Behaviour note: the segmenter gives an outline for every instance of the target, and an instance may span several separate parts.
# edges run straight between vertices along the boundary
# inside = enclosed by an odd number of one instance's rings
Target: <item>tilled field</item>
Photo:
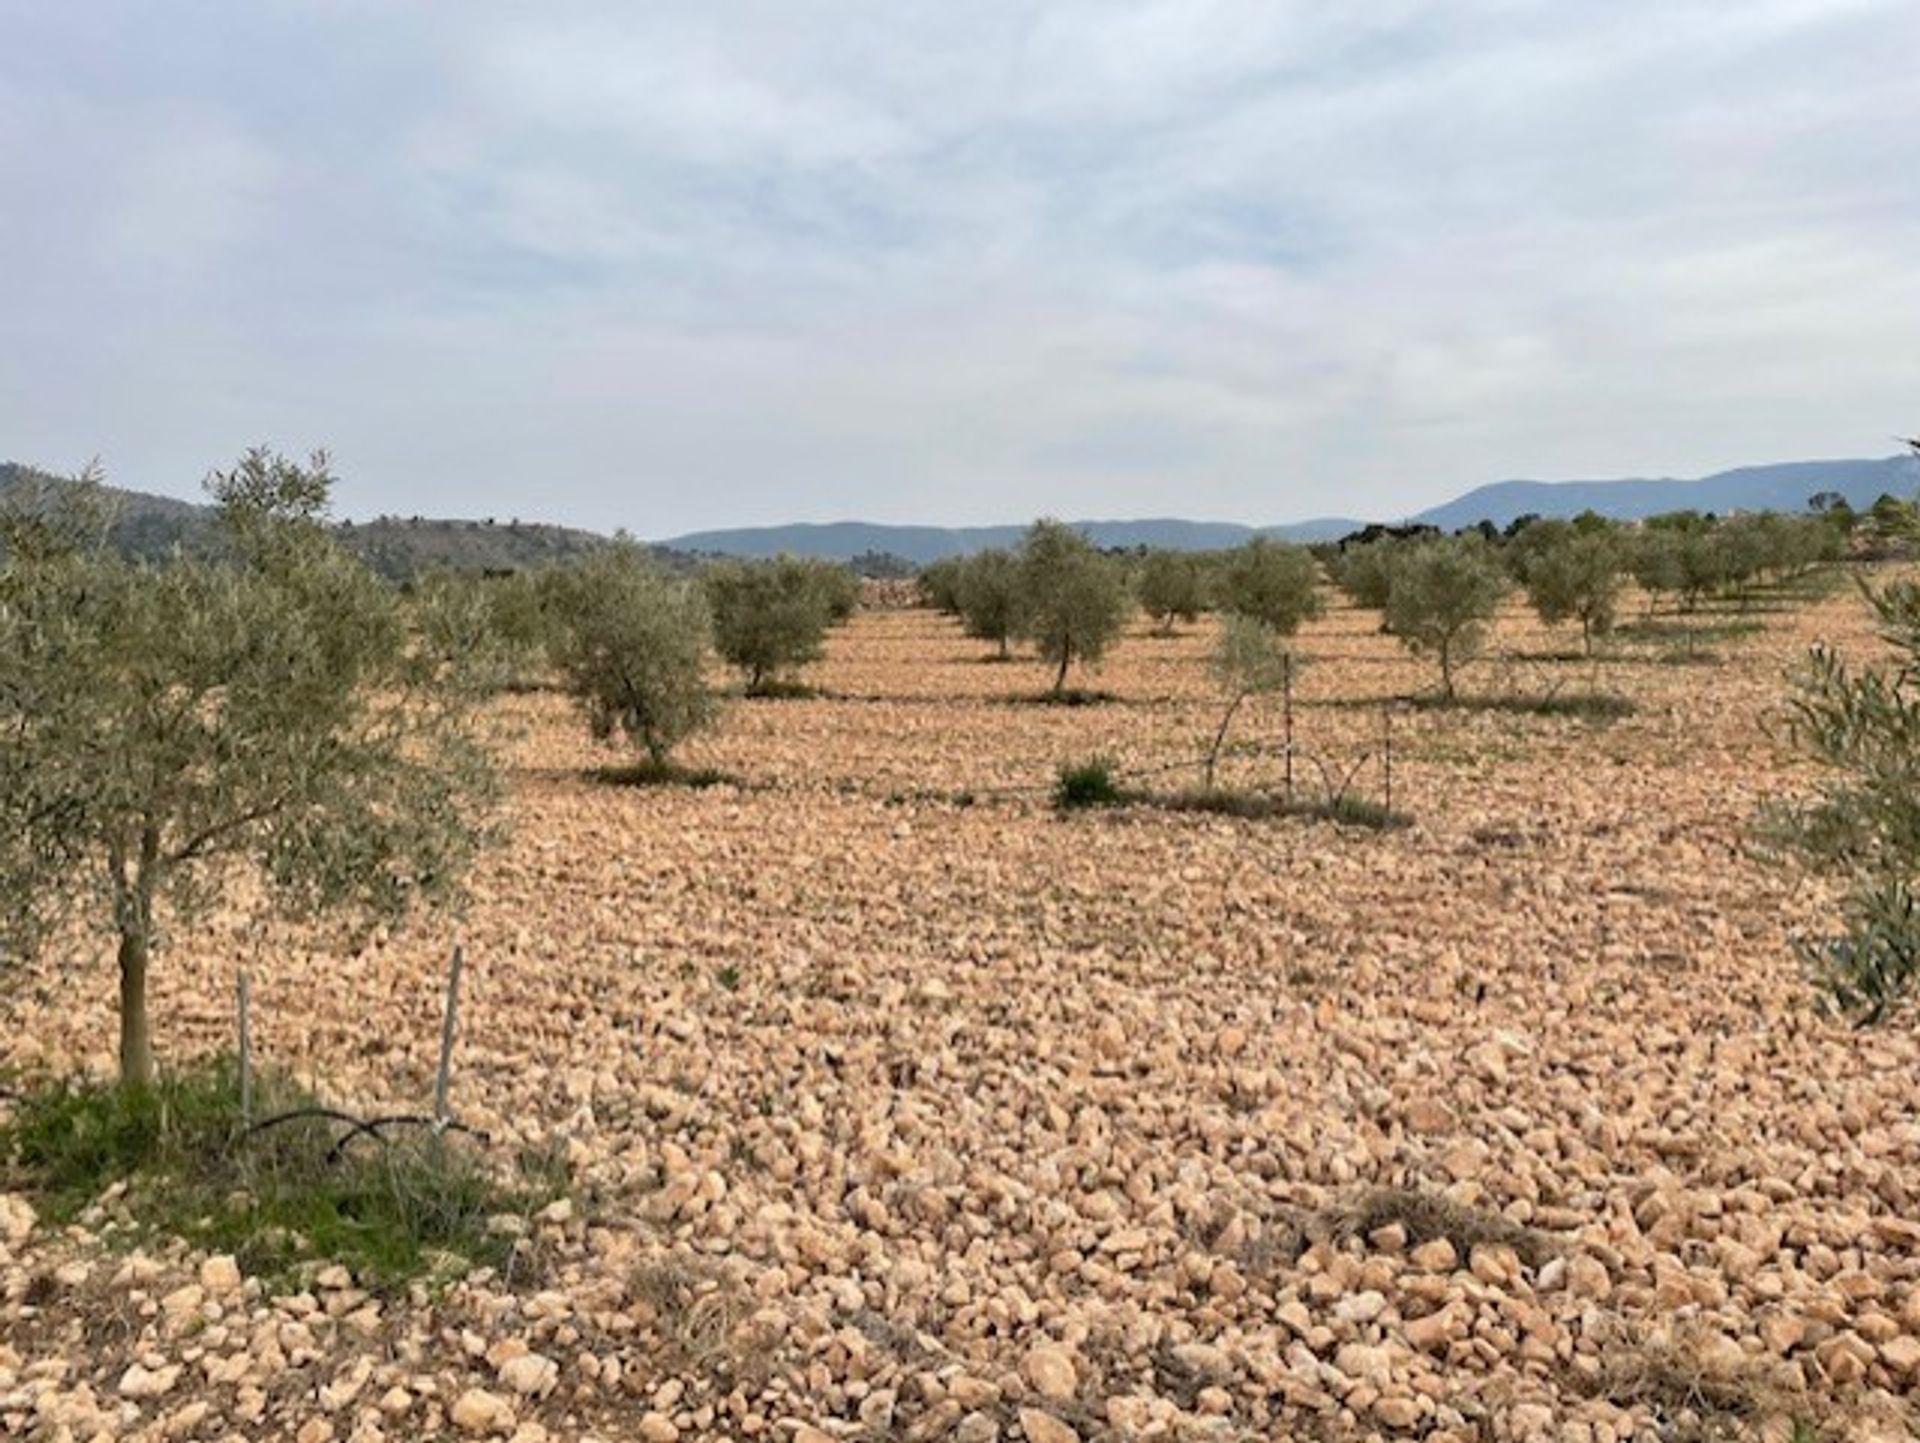
[[[816,700],[741,702],[686,759],[741,778],[706,790],[615,788],[585,775],[605,761],[556,696],[513,698],[512,840],[488,859],[459,934],[470,958],[454,1102],[500,1148],[565,1140],[579,1188],[541,1223],[535,1282],[478,1276],[436,1293],[373,1297],[336,1272],[277,1298],[218,1258],[113,1250],[0,1199],[0,1437],[361,1438],[836,1439],[1617,1439],[1912,1437],[1920,1376],[1920,1047],[1910,1023],[1863,1032],[1817,1014],[1791,954],[1792,930],[1827,921],[1822,890],[1752,855],[1755,808],[1807,779],[1771,735],[1791,663],[1820,635],[1868,650],[1866,610],[1848,592],[1713,642],[1720,665],[1680,665],[1645,643],[1595,671],[1515,611],[1465,687],[1482,695],[1619,690],[1639,709],[1612,724],[1507,711],[1380,709],[1431,681],[1365,613],[1338,609],[1305,633],[1296,720],[1302,785],[1333,775],[1377,801],[1389,727],[1399,832],[1134,809],[1056,817],[1046,794],[1057,765],[1100,752],[1168,787],[1187,783],[1216,713],[1204,664],[1212,627],[1130,638],[1091,683],[1114,699],[1074,709],[1031,704],[1043,668],[997,664],[927,611],[867,612],[834,637]],[[421,927],[358,952],[238,919],[175,942],[156,972],[155,1035],[173,1058],[229,1047],[233,969],[254,972],[256,1051],[352,1103],[426,1100],[451,923]],[[26,1072],[107,1066],[112,980],[103,950],[8,979],[4,1056]],[[1275,781],[1278,705],[1250,708],[1226,781]]]

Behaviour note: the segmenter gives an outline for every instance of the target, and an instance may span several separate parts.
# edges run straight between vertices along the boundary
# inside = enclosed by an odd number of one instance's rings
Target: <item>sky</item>
[[[252,443],[334,452],[342,513],[521,516],[662,537],[701,527],[841,519],[950,524],[1164,515],[1269,523],[1327,514],[1389,520],[1491,479],[1695,475],[1746,462],[1888,454],[1920,421],[1920,6],[1909,0],[1372,0],[1357,5],[1268,0],[703,0],[698,4],[197,0],[0,0],[0,456],[69,471],[98,455],[113,483],[183,496]]]

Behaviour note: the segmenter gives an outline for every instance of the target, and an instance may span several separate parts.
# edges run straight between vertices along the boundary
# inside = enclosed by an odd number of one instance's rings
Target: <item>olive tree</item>
[[[834,603],[815,564],[785,556],[769,561],[720,563],[708,569],[702,580],[711,615],[715,648],[722,658],[744,674],[748,695],[765,695],[776,689],[781,676],[821,657],[825,635],[833,621]]]
[[[28,954],[63,922],[101,923],[117,940],[121,1079],[132,1086],[152,1081],[153,1049],[147,1004],[148,974],[169,933],[212,902],[236,865],[256,868],[279,908],[294,914],[397,918],[419,903],[452,898],[480,841],[495,780],[478,726],[479,693],[442,649],[418,644],[401,597],[335,544],[323,524],[333,481],[323,454],[304,465],[259,449],[208,481],[224,522],[220,555],[147,565],[13,517],[0,573],[0,919],[7,954]]]
[[[1220,573],[1219,600],[1223,610],[1257,620],[1281,636],[1292,636],[1305,621],[1320,615],[1323,607],[1318,591],[1319,567],[1316,558],[1305,548],[1256,537],[1225,555]]]
[[[1406,549],[1407,543],[1392,537],[1382,537],[1372,541],[1351,544],[1342,548],[1333,570],[1334,581],[1356,606],[1384,611],[1391,588],[1391,573],[1394,560]]]
[[[966,558],[951,556],[941,558],[924,566],[918,575],[919,588],[923,601],[937,611],[949,615],[960,615],[960,587],[966,566]]]
[[[1043,659],[1056,667],[1053,695],[1062,695],[1070,666],[1098,662],[1121,632],[1127,613],[1126,590],[1115,566],[1082,535],[1057,520],[1043,519],[1032,524],[1019,551],[1019,598],[1023,633],[1035,643]]]
[[[1386,605],[1387,626],[1417,655],[1432,655],[1441,668],[1442,695],[1450,700],[1455,695],[1454,672],[1478,653],[1508,587],[1507,578],[1479,537],[1468,535],[1416,544],[1395,558]]]
[[[1212,660],[1211,671],[1226,703],[1203,760],[1203,785],[1209,791],[1213,790],[1219,757],[1224,748],[1230,727],[1241,706],[1252,696],[1273,692],[1288,684],[1293,660],[1280,631],[1255,617],[1236,612],[1227,615]]]
[[[1549,627],[1571,619],[1581,625],[1583,651],[1591,655],[1594,637],[1613,630],[1623,581],[1621,546],[1611,530],[1579,530],[1567,522],[1540,522],[1523,534],[1524,549],[1515,566],[1531,606]]]
[[[1206,608],[1206,572],[1200,559],[1192,554],[1164,548],[1149,550],[1142,561],[1136,584],[1136,595],[1143,611],[1156,622],[1162,635],[1171,635],[1176,621],[1193,622]]]
[[[1920,689],[1920,584],[1905,580],[1866,593],[1880,621],[1879,631],[1894,654],[1885,666],[1855,670],[1833,648],[1817,647],[1795,683],[1789,730],[1801,749],[1824,768],[1825,776],[1811,796],[1770,808],[1766,823],[1771,839],[1816,868],[1844,880],[1843,931],[1803,947],[1818,986],[1840,1007],[1867,1022],[1881,1019],[1920,983]]]
[[[551,646],[554,664],[598,740],[619,735],[643,750],[655,768],[666,768],[672,748],[710,723],[717,709],[706,676],[710,624],[704,597],[692,583],[664,576],[637,545],[617,542],[558,578],[555,584],[555,622]]]
[[[968,635],[996,644],[998,657],[1003,660],[1009,656],[1011,640],[1021,633],[1020,567],[1013,555],[1005,550],[989,549],[971,556],[961,565],[956,586],[957,607]]]

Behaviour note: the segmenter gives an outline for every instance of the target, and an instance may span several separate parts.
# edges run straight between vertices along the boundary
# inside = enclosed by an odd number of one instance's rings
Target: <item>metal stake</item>
[[[241,1125],[245,1127],[252,1125],[252,1082],[250,1056],[250,994],[249,977],[244,969],[237,973],[237,1005],[238,1061]]]
[[[456,1033],[458,1006],[459,984],[463,968],[463,948],[456,944],[450,960],[438,1069],[436,1077],[434,1104],[434,1119],[436,1131],[443,1129],[449,1117],[448,1098],[452,1052]]]

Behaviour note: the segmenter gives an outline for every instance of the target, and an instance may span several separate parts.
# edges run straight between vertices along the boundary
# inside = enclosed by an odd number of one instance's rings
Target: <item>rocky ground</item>
[[[489,861],[459,932],[470,963],[454,1103],[501,1148],[563,1140],[579,1190],[536,1224],[530,1277],[471,1276],[442,1291],[375,1297],[337,1270],[279,1297],[220,1258],[100,1244],[111,1198],[76,1229],[39,1226],[25,1198],[0,1199],[0,1436],[42,1438],[937,1439],[1047,1443],[1111,1438],[1555,1440],[1776,1437],[1912,1438],[1920,1383],[1920,1041],[1909,1023],[1863,1033],[1819,1015],[1791,957],[1791,931],[1826,920],[1821,889],[1752,855],[1755,807],[1806,778],[1768,733],[1790,665],[1818,635],[1866,646],[1865,610],[1848,592],[1717,646],[1720,666],[1664,665],[1645,646],[1596,673],[1640,708],[1612,725],[1528,714],[1381,710],[1364,704],[1429,684],[1366,614],[1340,609],[1308,630],[1297,723],[1302,777],[1341,776],[1378,797],[1383,728],[1392,728],[1397,833],[1140,811],[1055,817],[1044,795],[1056,764],[1102,750],[1142,772],[1191,760],[1210,724],[1204,629],[1131,637],[1095,681],[1118,699],[1072,710],[1020,701],[1045,683],[1036,664],[999,665],[925,611],[869,612],[835,637],[816,700],[742,703],[690,756],[743,779],[707,790],[610,788],[583,775],[603,757],[553,696],[515,698],[513,841]],[[430,1085],[448,923],[359,951],[235,918],[175,942],[157,972],[156,1035],[173,1058],[228,1047],[233,969],[253,970],[256,1048],[344,1101],[421,1103]],[[112,990],[104,948],[14,976],[0,1011],[5,1061],[27,1073],[107,1066]],[[1516,613],[1468,684],[1478,692],[1583,691],[1597,674]],[[1235,760],[1233,780],[1276,778],[1272,755]],[[1245,735],[1271,742],[1279,717],[1263,705]]]

